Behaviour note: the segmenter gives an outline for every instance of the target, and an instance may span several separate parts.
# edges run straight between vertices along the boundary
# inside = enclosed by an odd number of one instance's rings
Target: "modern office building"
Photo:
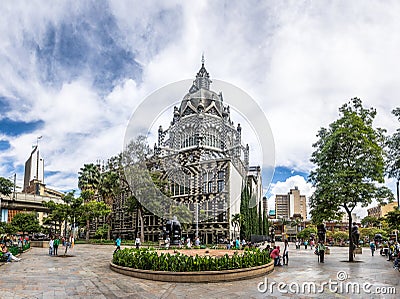
[[[24,185],[23,192],[30,194],[40,194],[40,189],[41,185],[44,185],[44,160],[40,154],[38,145],[35,145],[28,159],[25,164]]]
[[[397,202],[393,202],[383,205],[378,205],[368,209],[367,208],[368,216],[379,218],[382,217],[385,217],[387,214],[389,212],[395,210],[393,209],[398,207],[398,206]]]
[[[0,211],[1,215],[0,220],[3,222],[11,222],[12,218],[18,213],[35,212],[41,224],[43,217],[48,213],[48,208],[44,207],[43,202],[53,201],[57,203],[62,203],[62,198],[64,194],[54,189],[47,188],[44,182],[44,160],[40,155],[38,146],[36,145],[33,149],[28,159],[25,164],[24,185],[22,192],[14,190],[14,192],[9,196],[0,195]]]
[[[282,218],[285,219],[289,219],[294,217],[294,215],[300,215],[302,219],[306,220],[307,216],[307,204],[305,195],[301,195],[298,187],[294,187],[296,188],[290,190],[288,194],[280,195],[276,195],[275,200],[275,210],[276,216],[275,214],[276,219]]]

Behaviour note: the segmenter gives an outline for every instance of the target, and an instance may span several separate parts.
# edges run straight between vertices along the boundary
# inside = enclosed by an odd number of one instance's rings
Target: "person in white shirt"
[[[140,243],[140,239],[138,236],[135,240],[135,244],[137,249],[139,249],[141,242]]]
[[[52,236],[49,242],[49,254],[50,256],[54,253],[53,252],[54,241]]]

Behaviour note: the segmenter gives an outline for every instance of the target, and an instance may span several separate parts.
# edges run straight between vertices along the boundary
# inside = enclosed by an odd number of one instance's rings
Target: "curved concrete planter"
[[[271,262],[265,265],[249,268],[228,270],[214,271],[183,272],[156,271],[135,269],[121,266],[110,263],[110,268],[114,271],[126,275],[138,278],[158,281],[173,282],[212,282],[231,281],[243,279],[247,279],[267,274],[274,270],[273,260]]]

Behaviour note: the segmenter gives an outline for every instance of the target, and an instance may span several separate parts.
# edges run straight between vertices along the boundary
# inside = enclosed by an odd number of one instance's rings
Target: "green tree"
[[[105,224],[103,225],[97,229],[95,233],[95,237],[98,238],[102,239],[106,237],[109,231],[109,228],[107,224]]]
[[[394,209],[394,210],[387,213],[385,217],[390,229],[393,230],[400,230],[400,210],[396,209]]]
[[[301,239],[307,240],[310,239],[311,235],[315,235],[317,234],[317,230],[315,226],[310,226],[302,230],[298,233],[297,232],[297,236],[300,240]]]
[[[264,209],[263,211],[263,234],[264,236],[268,236],[269,234],[269,224],[267,212]]]
[[[387,148],[386,165],[386,172],[390,178],[394,178],[396,180],[397,194],[397,200],[399,210],[400,208],[400,201],[399,197],[400,197],[399,191],[400,171],[400,127],[393,135],[388,138],[386,144]],[[393,110],[392,113],[397,117],[400,122],[400,107]]]
[[[126,185],[134,189],[134,194],[128,197],[126,204],[128,211],[132,212],[136,211],[137,218],[140,223],[140,234],[141,242],[144,242],[144,216],[145,208],[151,209],[153,212],[158,210],[161,203],[154,189],[147,187],[153,183],[149,173],[146,172],[147,168],[148,158],[151,152],[151,150],[148,144],[145,136],[138,136],[136,139],[131,141],[126,147],[121,155],[120,166],[124,173],[125,174],[123,179]],[[140,193],[140,198],[134,196]]]
[[[11,195],[12,191],[13,191],[14,185],[10,180],[3,177],[0,177],[0,194],[7,196]]]
[[[261,199],[258,206],[258,233],[259,235],[263,235],[263,223],[262,219],[263,220],[262,208]]]
[[[371,216],[366,216],[361,220],[361,224],[364,226],[369,227],[378,227],[381,223],[379,219],[375,217]]]
[[[66,209],[65,204],[58,204],[51,200],[47,202],[43,201],[43,206],[48,208],[49,212],[47,216],[43,219],[43,223],[47,225],[50,225],[50,229],[52,226],[54,229],[52,232],[51,228],[49,233],[61,234],[61,228],[62,224],[66,219]]]
[[[94,195],[97,195],[100,183],[101,177],[100,171],[98,166],[92,163],[90,164],[86,164],[82,167],[78,173],[78,187],[83,191],[93,191]]]
[[[336,242],[345,241],[349,239],[349,233],[348,233],[344,231],[337,231],[333,233],[333,238],[335,241]]]
[[[369,240],[373,240],[375,235],[377,234],[381,234],[383,236],[387,236],[387,232],[384,230],[373,227],[368,227],[364,228],[360,228],[360,239],[364,239],[364,238],[368,237]]]
[[[121,183],[117,172],[111,169],[101,174],[101,178],[99,186],[99,193],[102,199],[106,204],[109,209],[112,210],[114,198],[120,194],[121,186],[120,188]],[[107,228],[108,228],[107,235],[107,239],[109,240],[111,236],[111,229],[112,213],[109,213],[106,218]]]
[[[87,202],[82,206],[81,210],[82,214],[81,215],[81,219],[90,225],[90,222],[97,218],[107,216],[111,211],[104,202],[100,201],[92,200]],[[87,227],[86,230],[86,240],[89,240],[89,227]]]
[[[23,236],[26,233],[30,233],[39,232],[41,231],[41,227],[37,218],[36,217],[35,213],[27,213],[21,212],[23,213],[18,213],[13,217],[11,221],[11,225],[17,229],[17,231],[22,232]]]
[[[249,189],[246,185],[242,190],[241,197],[240,209],[240,213],[242,216],[242,221],[240,227],[240,239],[247,239],[251,232],[250,210],[249,208],[250,194]]]
[[[316,190],[310,200],[311,213],[313,220],[317,223],[326,220],[337,219],[343,208],[349,217],[349,234],[351,234],[352,220],[351,213],[358,204],[365,208],[374,198],[381,202],[393,196],[387,187],[378,187],[377,183],[384,183],[384,163],[382,146],[384,139],[381,130],[372,128],[372,124],[376,114],[375,109],[364,109],[360,99],[354,98],[348,104],[344,104],[339,110],[341,118],[330,124],[329,128],[322,128],[317,135],[319,139],[313,146],[315,150],[312,155],[311,161],[316,165],[316,169],[311,172],[309,179]],[[353,261],[353,245],[352,238],[350,238],[349,255],[349,261]]]
[[[235,235],[234,233],[234,237],[233,235],[234,239],[236,239],[236,228],[238,228],[240,234],[241,225],[243,220],[242,214],[238,213],[233,215],[232,214],[231,223],[234,228]]]
[[[17,232],[17,228],[16,228],[10,224],[12,223],[3,222],[0,222],[0,234],[15,234]]]

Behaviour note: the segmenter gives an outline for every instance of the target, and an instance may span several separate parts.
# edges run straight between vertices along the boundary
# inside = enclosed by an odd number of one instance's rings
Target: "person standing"
[[[53,255],[58,255],[58,247],[60,243],[60,240],[58,236],[56,236],[53,242]]]
[[[308,243],[308,241],[306,239],[304,242],[305,249],[307,249]]]
[[[324,258],[325,248],[326,248],[323,242],[321,240],[320,243],[318,245],[319,261],[319,262],[324,263]]]
[[[51,237],[49,243],[49,255],[51,256],[53,254],[53,250],[54,242],[53,237]]]
[[[370,247],[372,256],[374,256],[374,253],[376,249],[375,244],[372,240],[370,243]]]
[[[235,247],[236,249],[240,249],[240,240],[238,236],[235,242]]]
[[[118,236],[118,237],[115,242],[116,248],[114,252],[114,254],[118,251],[120,250],[121,242],[121,236]]]
[[[140,243],[140,239],[138,236],[135,240],[135,243],[136,249],[139,249],[141,242]]]
[[[288,240],[285,240],[284,245],[283,256],[282,254],[283,261],[283,265],[288,265],[288,251],[289,247]]]

